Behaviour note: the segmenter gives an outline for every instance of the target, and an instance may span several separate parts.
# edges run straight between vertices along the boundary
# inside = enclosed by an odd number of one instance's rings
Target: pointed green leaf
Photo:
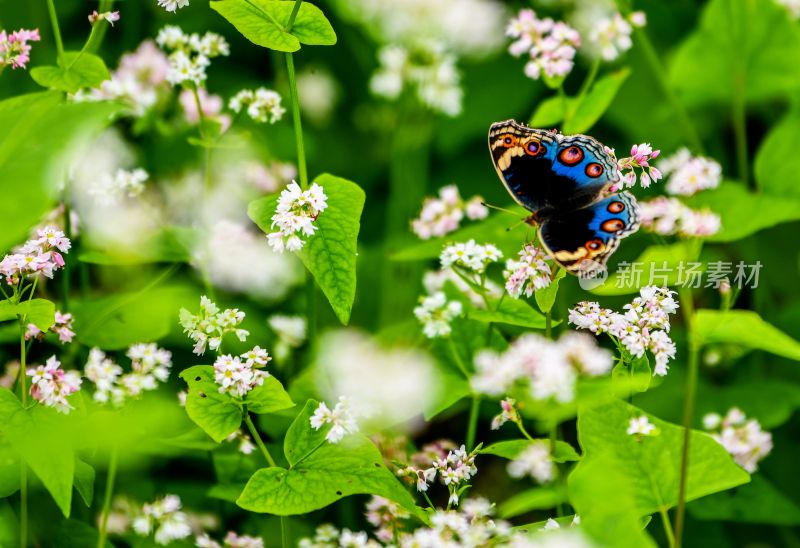
[[[480,450],[480,454],[489,454],[499,456],[508,459],[515,459],[526,449],[532,445],[532,441],[525,439],[519,439],[517,440],[508,440],[494,443]],[[570,444],[561,440],[557,440],[555,444],[555,450],[553,454],[553,458],[554,462],[560,463],[580,460],[580,456]],[[541,439],[535,441],[550,443],[548,439]]]
[[[74,484],[75,488],[88,508],[91,507],[94,494],[95,470],[91,465],[76,457],[75,462]]]
[[[796,153],[796,143],[800,141],[800,104],[795,104],[790,111],[779,123],[775,124],[760,145],[756,156],[754,170],[759,189],[765,193],[781,199],[790,198],[800,200],[800,189],[796,183],[796,177],[800,169],[800,158]]]
[[[180,376],[187,384],[186,411],[190,418],[213,439],[219,443],[238,430],[242,422],[242,408],[230,395],[219,393],[219,386],[214,381],[214,374],[213,367],[200,365],[188,368],[181,372]]]
[[[26,324],[31,323],[43,331],[47,331],[55,322],[55,307],[54,303],[45,299],[37,298],[28,301],[24,301],[15,305],[8,300],[0,301],[0,321],[15,320],[21,317]]]
[[[694,518],[709,521],[730,521],[746,523],[760,523],[789,526],[800,525],[800,508],[794,501],[760,473],[752,475],[752,482],[736,488],[730,492],[716,494],[695,501],[688,505],[688,510]]]
[[[507,296],[500,301],[490,302],[490,309],[472,309],[468,311],[468,318],[485,323],[500,323],[537,329],[542,329],[546,327],[546,319],[544,315],[527,304],[524,300],[516,299]],[[552,325],[558,325],[560,321],[554,321]]]
[[[583,133],[588,131],[597,123],[613,102],[619,90],[630,74],[630,69],[624,68],[598,79],[580,103],[576,97],[574,103],[569,107],[573,112],[572,116],[563,124],[562,131],[567,134]]]
[[[103,81],[110,79],[110,74],[103,60],[99,56],[86,52],[65,52],[63,56],[63,63],[59,61],[59,66],[41,66],[30,69],[31,77],[35,82],[44,87],[69,93],[74,93],[83,88],[98,88]]]
[[[211,7],[232,24],[246,38],[257,45],[278,51],[293,52],[300,49],[300,44],[313,45],[334,45],[338,39],[330,23],[319,8],[307,2],[303,2],[291,30],[287,32],[286,27],[295,2],[287,0],[219,0],[210,2]]]
[[[731,343],[768,352],[794,360],[800,361],[800,343],[762,319],[756,312],[744,310],[733,310],[723,311],[703,309],[697,311],[693,325],[694,333],[699,344],[722,343]]]
[[[270,375],[269,377],[265,378],[263,384],[255,387],[244,398],[248,411],[258,414],[265,414],[272,413],[293,407],[295,404],[280,382],[274,376]]]
[[[537,305],[542,312],[545,313],[549,312],[552,308],[555,302],[559,288],[560,280],[566,276],[566,270],[562,268],[558,268],[554,276],[550,285],[535,292],[534,295]]]

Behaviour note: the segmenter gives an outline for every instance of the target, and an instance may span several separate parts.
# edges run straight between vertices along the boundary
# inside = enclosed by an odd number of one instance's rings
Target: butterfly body
[[[615,162],[598,141],[586,135],[562,135],[554,131],[530,128],[511,120],[492,124],[489,133],[489,147],[496,170],[506,188],[515,200],[533,214],[527,221],[539,225],[539,240],[554,259],[569,271],[575,273],[592,271],[603,265],[619,244],[619,240],[638,230],[638,209],[634,197],[628,192],[610,195],[612,187],[619,181]]]

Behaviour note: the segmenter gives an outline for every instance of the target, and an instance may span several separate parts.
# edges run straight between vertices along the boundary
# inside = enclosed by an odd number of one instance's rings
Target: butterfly
[[[629,192],[612,193],[619,180],[616,163],[597,139],[584,135],[563,135],[558,132],[531,128],[512,120],[492,124],[489,131],[488,142],[494,166],[504,185],[516,202],[533,214],[525,220],[533,226],[538,226],[539,241],[551,257],[567,271],[577,275],[595,275],[603,269],[609,257],[619,246],[620,240],[638,230],[639,213],[635,197]]]

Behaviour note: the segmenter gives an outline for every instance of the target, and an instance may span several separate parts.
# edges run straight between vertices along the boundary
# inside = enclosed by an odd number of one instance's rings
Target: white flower
[[[318,430],[327,424],[333,425],[324,438],[330,443],[335,444],[342,440],[345,435],[358,432],[359,428],[356,418],[350,407],[348,399],[342,396],[332,410],[328,408],[325,402],[321,402],[310,419],[310,424],[313,429]]]
[[[722,417],[717,413],[711,413],[704,415],[703,420],[703,427],[707,430],[713,430],[717,429],[722,422]]]
[[[552,459],[549,441],[542,440],[538,440],[533,442],[508,464],[507,470],[510,476],[514,478],[520,478],[526,475],[530,476],[539,483],[548,483],[554,479],[557,473],[557,469]]]
[[[488,265],[501,259],[503,254],[497,247],[491,244],[479,245],[473,239],[465,243],[458,243],[451,245],[445,247],[440,256],[440,260],[442,268],[449,268],[455,266],[463,268],[478,274],[483,273]]]
[[[133,170],[127,170],[119,169],[113,174],[103,174],[88,190],[88,194],[95,197],[98,203],[102,205],[109,205],[116,204],[125,197],[132,198],[136,197],[142,194],[145,188],[144,183],[149,179],[149,175],[144,169],[138,168]]]
[[[186,514],[181,511],[181,499],[176,495],[168,495],[151,503],[143,504],[142,514],[134,519],[133,524],[134,532],[141,536],[146,536],[155,531],[155,544],[164,545],[169,544],[173,541],[189,537],[192,531]]]
[[[513,56],[529,55],[529,60],[525,66],[524,72],[529,78],[538,79],[543,76],[550,78],[564,77],[570,73],[573,67],[576,48],[580,46],[581,40],[579,33],[569,26],[562,22],[556,22],[549,18],[539,19],[532,9],[522,9],[516,18],[511,19],[507,27],[506,34],[515,40],[508,49]]]
[[[712,437],[725,448],[739,465],[752,475],[758,468],[758,463],[771,452],[773,445],[771,433],[763,431],[759,422],[754,419],[748,420],[745,414],[739,409],[735,407],[729,410],[725,417],[721,418],[717,413],[704,416],[704,427],[711,432]]]
[[[308,190],[303,191],[297,183],[293,181],[282,191],[278,201],[275,214],[271,218],[272,222],[271,227],[279,230],[267,235],[268,242],[275,251],[282,253],[286,248],[290,251],[296,251],[302,248],[306,241],[302,238],[309,238],[315,234],[317,227],[314,223],[322,212],[327,208],[327,198],[322,187],[314,182]]]
[[[641,224],[646,229],[661,235],[679,235],[685,237],[704,237],[716,234],[721,229],[721,221],[719,216],[708,209],[694,210],[683,204],[679,199],[670,197],[661,196],[650,200],[639,202],[639,208]]]
[[[229,108],[238,114],[242,109],[246,109],[247,114],[255,121],[259,123],[268,123],[273,124],[281,119],[286,110],[281,105],[281,96],[275,91],[267,89],[262,87],[255,90],[242,90],[229,100]]]
[[[167,50],[172,50],[168,57],[169,63],[169,68],[166,75],[166,80],[173,85],[177,85],[189,82],[198,87],[202,85],[206,79],[206,70],[210,63],[210,59],[219,56],[227,56],[230,52],[228,44],[222,36],[216,33],[208,32],[202,36],[196,34],[186,35],[179,27],[168,25],[161,29],[156,39],[159,46]],[[188,0],[178,0],[184,2],[188,5]]]
[[[457,317],[461,316],[463,312],[463,305],[457,301],[448,301],[444,293],[440,291],[434,294],[421,298],[419,306],[415,307],[414,314],[423,325],[423,332],[428,338],[432,338],[448,336],[452,332],[451,321]]]
[[[613,61],[622,53],[628,50],[632,47],[631,35],[633,31],[633,26],[640,27],[646,25],[646,15],[642,12],[633,12],[626,18],[617,12],[594,23],[592,30],[589,35],[589,40],[596,52],[606,61]]]
[[[413,232],[422,239],[428,239],[443,236],[457,229],[465,216],[472,220],[482,219],[488,216],[488,209],[483,204],[483,197],[475,196],[467,201],[462,200],[457,187],[453,185],[447,185],[439,190],[438,198],[430,197],[426,198],[418,218],[413,220],[411,224]]]
[[[222,355],[214,361],[214,382],[219,385],[219,393],[227,393],[238,398],[243,397],[255,387],[263,384],[265,378],[269,376],[268,372],[257,369],[266,365],[272,359],[266,351],[257,346],[240,356]]]
[[[187,7],[189,4],[189,0],[158,0],[158,6],[164,8],[168,12],[176,12],[177,9]]]
[[[662,159],[657,166],[663,174],[669,176],[665,187],[669,194],[689,196],[701,191],[718,187],[722,176],[720,164],[714,160],[706,157],[692,156],[688,149],[682,148],[672,156]]]
[[[235,309],[227,309],[220,312],[216,304],[211,301],[206,296],[202,296],[200,302],[200,313],[194,314],[185,309],[181,309],[179,317],[181,326],[184,328],[184,332],[195,342],[194,354],[203,355],[207,347],[217,351],[225,334],[235,334],[240,341],[245,341],[250,332],[238,327],[245,318],[245,313]]]
[[[537,290],[542,289],[550,285],[552,278],[552,273],[550,267],[545,260],[545,256],[542,250],[530,244],[526,244],[520,252],[518,260],[509,259],[506,264],[506,269],[503,274],[506,281],[505,288],[513,298],[519,298],[523,293],[530,298]]]
[[[26,373],[31,378],[30,395],[45,406],[55,408],[58,412],[68,414],[74,407],[66,400],[70,395],[79,390],[82,381],[77,371],[66,371],[61,368],[61,362],[54,356],[50,356],[44,366],[40,365],[35,368],[29,368]]]
[[[627,430],[627,434],[639,436],[649,436],[657,429],[654,425],[650,423],[647,416],[642,415],[642,416],[631,418]]]
[[[777,3],[787,9],[793,19],[797,20],[800,19],[800,0],[776,0]]]

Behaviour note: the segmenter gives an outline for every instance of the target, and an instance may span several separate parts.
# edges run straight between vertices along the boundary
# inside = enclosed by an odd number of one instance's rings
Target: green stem
[[[530,441],[535,441],[534,439],[525,428],[523,424],[521,419],[514,421],[517,426],[519,430],[523,435],[524,437]]]
[[[691,434],[694,412],[699,371],[699,349],[693,333],[694,309],[691,289],[686,287],[679,288],[680,296],[680,303],[686,327],[689,350],[688,365],[683,415],[683,425],[684,429],[681,456],[678,502],[675,525],[675,546],[680,548],[684,528],[686,497],[686,490],[689,462],[689,455]]]
[[[20,547],[26,548],[28,540],[28,511],[27,480],[27,465],[24,459],[20,457]],[[22,318],[19,319],[20,342],[20,376],[21,400],[23,408],[27,406],[26,365],[26,345],[25,336],[26,327]]]
[[[552,339],[552,311],[548,310],[545,314],[546,323],[545,330],[545,335],[547,339]]]
[[[675,548],[675,538],[672,530],[672,526],[667,509],[662,507],[659,510],[665,534],[667,538],[669,548]]]
[[[422,491],[421,493],[427,502],[430,508],[435,511],[436,510],[435,506],[429,497],[427,493],[428,492]]]
[[[307,453],[297,461],[293,464],[290,465],[290,469],[294,469],[300,464],[307,459],[323,446],[327,443],[327,439],[323,438],[312,450]]]
[[[63,312],[68,312],[69,308],[70,279],[71,267],[69,262],[65,262],[62,274],[62,304]],[[64,206],[64,217],[65,235],[71,242],[73,238],[70,207],[68,203],[69,199],[67,187],[65,186],[63,206]]]
[[[282,544],[282,548],[289,548],[291,545],[288,523],[288,518],[285,516],[280,516],[281,532]]]
[[[306,271],[306,295],[307,301],[306,305],[307,325],[307,340],[313,341],[314,339],[316,328],[317,305],[316,294],[316,285],[313,276],[310,271]]]
[[[101,520],[97,546],[99,548],[105,548],[107,536],[107,527],[111,506],[117,470],[118,456],[118,451],[116,446],[111,451],[106,481],[104,498],[101,516]]]
[[[466,438],[466,447],[468,452],[470,452],[474,449],[477,429],[477,423],[479,418],[480,404],[480,396],[477,394],[473,394],[471,401]]]
[[[646,59],[651,68],[651,72],[670,105],[677,118],[678,123],[682,126],[683,132],[695,152],[699,153],[703,153],[703,146],[687,112],[682,104],[674,93],[666,79],[667,71],[661,62],[655,49],[645,31],[641,27],[634,30],[635,36]]]
[[[270,466],[273,467],[277,466],[275,462],[261,438],[245,407],[244,412],[244,419],[249,431],[256,443],[265,459]]]
[[[467,369],[451,337],[447,337],[449,347],[453,356],[455,362],[458,368],[462,373],[467,380],[471,379],[470,378],[470,374]]]
[[[47,0],[47,4],[49,16],[53,30],[54,37],[56,45],[59,64],[63,66],[64,58],[64,48],[54,3],[54,0]]]
[[[736,147],[737,166],[739,178],[746,186],[751,187],[748,150],[746,119],[746,106],[744,77],[738,74],[734,86],[734,96],[732,106],[732,118],[735,137]]]
[[[291,13],[289,19],[285,28],[287,32],[291,32],[293,26],[297,16],[303,0],[296,0]]]
[[[583,82],[575,101],[572,107],[565,111],[564,122],[564,127],[567,127],[572,118],[584,100],[589,90],[597,77],[601,63],[601,58],[597,57],[593,61],[588,74],[586,78]],[[562,101],[564,100],[562,96]]]
[[[294,61],[292,53],[286,53],[286,61],[290,90],[292,114],[295,133],[295,137],[298,161],[298,171],[302,188],[308,188],[308,177],[303,135],[301,116]]]

